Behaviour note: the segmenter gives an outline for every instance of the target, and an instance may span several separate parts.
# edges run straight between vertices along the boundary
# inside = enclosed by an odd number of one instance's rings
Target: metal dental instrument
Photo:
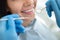
[[[22,17],[18,18],[14,18],[11,20],[23,19],[27,19],[29,17]],[[0,19],[0,21],[5,21],[9,19],[7,19]]]
[[[46,10],[46,6],[40,9],[36,9],[35,12],[37,12],[39,15],[45,8]]]

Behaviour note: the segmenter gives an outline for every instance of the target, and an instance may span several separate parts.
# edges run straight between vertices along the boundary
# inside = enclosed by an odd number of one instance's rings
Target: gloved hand
[[[46,4],[46,9],[49,16],[50,18],[52,15],[52,11],[54,11],[56,19],[57,24],[60,28],[60,2],[59,4],[60,0],[48,0]]]
[[[47,1],[46,4],[46,8],[48,16],[51,17],[52,15],[52,13],[53,9],[52,9],[50,1]]]
[[[22,19],[19,19],[15,20],[16,31],[18,33],[16,34],[23,33],[25,32],[25,29],[23,25],[22,26],[23,20]],[[20,18],[20,16],[16,14],[15,13],[16,17],[15,15],[14,18]],[[13,17],[13,15],[11,16]]]
[[[11,14],[13,15],[9,15],[2,18],[0,19],[5,19],[5,18],[9,20],[5,21],[0,21],[0,40],[18,40],[18,37],[16,32],[16,28],[18,28],[17,31],[20,32],[24,32],[24,29],[22,25],[22,20],[15,20],[14,22],[13,18],[17,18],[20,17],[16,14]]]

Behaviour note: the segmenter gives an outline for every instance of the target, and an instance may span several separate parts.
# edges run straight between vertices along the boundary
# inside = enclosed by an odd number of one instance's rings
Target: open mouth
[[[32,7],[32,9],[21,11],[22,13],[29,14],[33,14],[34,13],[34,9]]]

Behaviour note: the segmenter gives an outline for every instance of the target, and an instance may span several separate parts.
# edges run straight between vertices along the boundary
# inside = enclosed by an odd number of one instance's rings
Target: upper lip
[[[30,6],[28,7],[30,8],[26,7],[29,9],[23,10],[22,11],[22,12],[26,11],[30,11],[30,10],[34,9],[34,5],[32,5]]]

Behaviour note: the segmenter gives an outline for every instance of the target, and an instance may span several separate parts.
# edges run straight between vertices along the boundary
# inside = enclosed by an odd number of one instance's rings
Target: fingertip
[[[11,30],[15,30],[15,24],[13,19],[12,21],[13,18],[12,17],[8,17],[8,21],[7,24],[8,22],[7,26],[8,24],[8,29]]]
[[[15,20],[15,23],[18,24],[22,24],[23,22],[23,20],[19,19],[21,20]]]
[[[48,14],[50,18],[52,15],[52,13],[50,12]]]
[[[17,14],[11,14],[10,16],[14,18],[18,18],[21,17]]]
[[[23,33],[25,30],[24,26],[22,25],[17,25],[16,28],[16,30],[19,30],[19,32]]]

